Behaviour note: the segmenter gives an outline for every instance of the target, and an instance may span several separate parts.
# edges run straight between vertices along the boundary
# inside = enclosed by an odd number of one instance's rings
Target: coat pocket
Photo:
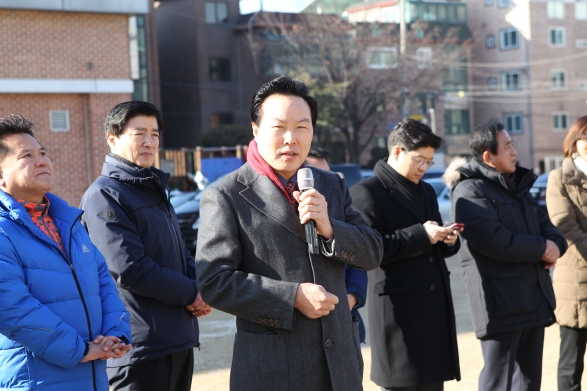
[[[409,291],[409,280],[384,280],[384,281],[377,282],[374,289],[374,293],[380,296],[387,295],[394,293],[404,293]]]
[[[491,278],[490,283],[494,301],[495,318],[499,318],[533,313],[538,310],[539,301],[537,295],[538,286],[536,277],[532,272],[527,274],[517,275],[498,278]]]
[[[279,390],[287,391],[289,386],[288,360],[284,335],[278,334],[255,334],[238,330],[235,339],[230,380],[230,389],[234,391]]]

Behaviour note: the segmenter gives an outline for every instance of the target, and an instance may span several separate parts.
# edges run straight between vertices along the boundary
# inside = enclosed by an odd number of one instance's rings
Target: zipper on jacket
[[[155,318],[153,312],[152,303],[152,299],[149,299],[149,309],[151,317],[151,318],[153,325],[153,329],[154,333],[156,331],[156,327]]]
[[[179,240],[176,233],[174,229],[174,221],[173,216],[171,212],[171,210],[169,210],[169,217],[173,225],[169,226],[169,222],[168,220],[168,225],[172,234],[174,237],[174,248],[176,252],[176,258],[183,273],[183,268],[181,264],[181,260],[179,259],[178,250],[179,245],[178,247]],[[195,336],[196,335],[200,334],[197,332],[192,317],[191,321],[194,332]],[[199,338],[196,339],[198,339],[198,343],[197,347],[200,351],[200,345]],[[153,319],[153,324],[154,322],[154,317]]]
[[[62,256],[65,261],[69,266],[81,300],[85,312],[89,335],[91,340],[93,340],[93,336],[88,308],[75,270],[73,264],[67,257],[67,255],[55,242],[47,240],[47,243],[56,247],[58,251]],[[71,227],[70,232],[69,253],[72,254],[73,231],[77,223],[80,219],[81,215],[76,218]],[[96,380],[96,374],[94,361],[92,361],[92,378],[94,391],[98,391]],[[21,221],[17,220],[12,220],[22,225],[26,228],[30,230],[30,228],[25,224]]]
[[[178,266],[179,266],[182,273],[184,272],[184,269],[182,265],[181,261],[179,257],[178,244],[178,238],[173,226],[168,223],[170,222],[166,220],[171,233],[174,239],[174,247],[176,258],[178,262]],[[171,211],[169,211],[169,220],[174,223],[173,217],[171,213]]]
[[[69,265],[77,288],[83,305],[86,317],[90,339],[91,342],[93,339],[93,334],[91,326],[91,322],[88,309],[78,277],[72,262],[64,254],[63,256],[65,260]],[[94,391],[98,391],[96,380],[96,376],[95,365],[93,359],[91,363],[92,369],[92,378]],[[69,254],[72,254],[73,230],[75,226],[79,219],[79,216],[73,224],[70,231]]]

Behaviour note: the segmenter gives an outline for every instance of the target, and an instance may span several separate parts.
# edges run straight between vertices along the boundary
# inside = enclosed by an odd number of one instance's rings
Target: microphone
[[[310,254],[319,254],[320,252],[317,232],[315,223],[313,220],[309,220],[304,226],[305,230],[306,240],[308,244],[308,250]],[[297,180],[299,191],[302,193],[311,189],[314,188],[314,182],[313,173],[310,168],[300,168],[297,173]]]

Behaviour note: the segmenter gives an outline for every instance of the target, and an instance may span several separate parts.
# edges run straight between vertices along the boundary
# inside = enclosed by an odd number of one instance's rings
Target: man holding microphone
[[[293,78],[281,77],[264,84],[254,96],[251,111],[254,139],[249,146],[248,163],[213,186],[203,194],[201,202],[201,219],[196,256],[196,264],[198,284],[203,300],[214,308],[236,315],[236,333],[231,374],[231,390],[287,389],[292,390],[362,390],[363,363],[359,345],[358,322],[353,322],[347,300],[344,282],[344,264],[361,269],[371,269],[378,266],[382,255],[382,246],[379,234],[367,226],[358,212],[352,209],[350,196],[344,180],[334,173],[313,169],[314,188],[301,193],[296,188],[298,169],[302,167],[310,147],[317,115],[317,105],[304,84]],[[309,250],[303,226],[311,220],[315,222],[319,246],[312,254]]]

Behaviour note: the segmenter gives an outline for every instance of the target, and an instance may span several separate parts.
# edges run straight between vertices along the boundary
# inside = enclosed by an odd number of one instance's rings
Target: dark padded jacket
[[[198,292],[195,275],[195,263],[185,246],[173,208],[169,202],[166,186],[169,175],[155,168],[144,169],[112,154],[106,157],[101,176],[89,188],[83,196],[81,207],[85,212],[84,221],[92,240],[105,257],[111,274],[116,282],[119,294],[130,313],[133,347],[122,359],[110,359],[107,366],[120,366],[164,356],[199,345],[198,338],[198,320],[188,312],[184,306],[193,302]]]
[[[546,250],[546,239],[553,241],[559,248],[561,255],[566,251],[567,245],[563,236],[550,221],[545,211],[538,207],[529,191],[536,178],[530,170],[518,167],[515,173],[516,190],[511,190],[502,174],[474,159],[470,163],[458,170],[462,174],[452,190],[452,216],[456,222],[465,223],[465,228],[461,235],[464,240],[459,253],[464,273],[465,285],[471,310],[474,329],[478,338],[499,333],[534,327],[551,325],[554,321],[555,298],[549,273],[540,259]]]

